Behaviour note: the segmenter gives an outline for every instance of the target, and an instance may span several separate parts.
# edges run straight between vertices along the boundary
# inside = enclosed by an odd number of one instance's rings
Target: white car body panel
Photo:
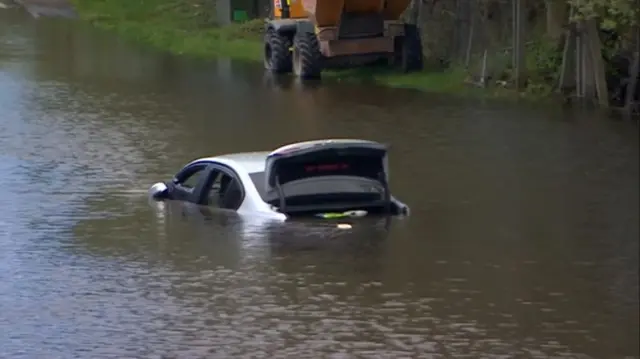
[[[263,201],[255,185],[250,177],[250,173],[264,172],[266,159],[270,152],[253,152],[230,154],[212,157],[208,157],[195,160],[188,164],[205,162],[215,164],[222,164],[234,170],[238,176],[244,189],[245,195],[244,199],[240,207],[235,211],[241,214],[262,215],[277,220],[285,221],[288,217],[284,214],[276,211],[267,203]]]

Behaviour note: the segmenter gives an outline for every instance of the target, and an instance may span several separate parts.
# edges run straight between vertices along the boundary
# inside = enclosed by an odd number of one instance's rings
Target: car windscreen
[[[374,193],[381,194],[384,190],[382,184],[376,180],[368,179],[362,177],[352,176],[322,176],[289,182],[283,185],[282,188],[287,196],[328,193]]]
[[[303,179],[289,182],[283,186],[286,190],[285,197],[335,193],[359,193],[370,196],[370,198],[378,198],[384,190],[377,180],[366,179],[360,176],[322,176]],[[262,199],[269,202],[277,199],[277,195],[274,191],[270,196],[266,193],[264,181],[265,181],[265,172],[257,172],[248,174]]]
[[[267,194],[266,202],[279,207],[286,206],[286,211],[315,210],[332,210],[332,208],[341,208],[346,205],[360,207],[364,206],[377,205],[385,198],[385,190],[383,185],[377,180],[354,176],[319,176],[288,182],[281,186],[280,195],[275,188]],[[282,204],[283,198],[287,204]]]

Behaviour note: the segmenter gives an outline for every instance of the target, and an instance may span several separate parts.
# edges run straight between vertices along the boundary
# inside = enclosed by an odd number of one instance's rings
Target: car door
[[[199,203],[212,207],[230,210],[237,210],[241,205],[244,199],[245,192],[241,182],[236,172],[229,167],[220,164],[212,165],[211,171],[203,188],[200,194],[200,199]]]
[[[170,198],[175,200],[192,202],[197,203],[198,196],[204,180],[206,179],[210,169],[210,163],[195,163],[183,168],[174,178],[169,191]]]

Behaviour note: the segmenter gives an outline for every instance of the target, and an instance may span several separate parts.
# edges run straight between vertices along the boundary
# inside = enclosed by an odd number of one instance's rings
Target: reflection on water
[[[638,139],[636,123],[609,120],[592,113],[547,110],[462,100],[417,92],[344,84],[306,84],[265,76],[259,66],[228,61],[208,63],[172,57],[134,46],[83,25],[59,19],[36,21],[14,10],[0,11],[0,184],[4,189],[0,211],[0,358],[106,358],[175,356],[181,358],[274,357],[317,358],[329,353],[331,357],[588,358],[638,357]],[[270,149],[294,141],[334,136],[367,138],[391,144],[391,183],[394,193],[413,208],[408,219],[356,221],[352,230],[339,230],[329,221],[296,222],[285,226],[178,203],[150,203],[145,196],[147,185],[168,178],[187,161],[209,154]]]

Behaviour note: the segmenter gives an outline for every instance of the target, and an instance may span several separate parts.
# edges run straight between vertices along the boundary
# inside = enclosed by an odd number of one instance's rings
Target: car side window
[[[212,184],[208,194],[208,205],[216,207],[235,210],[240,207],[243,196],[241,185],[237,179],[227,173],[220,171]]]
[[[198,166],[189,171],[182,176],[184,176],[181,180],[180,178],[178,183],[183,187],[187,189],[191,189],[195,188],[201,179],[202,176],[205,172],[206,166]]]
[[[217,206],[219,200],[221,183],[220,182],[223,175],[222,171],[217,171],[217,173],[211,174],[214,178],[208,191],[207,196],[207,201],[208,205],[213,206]]]

